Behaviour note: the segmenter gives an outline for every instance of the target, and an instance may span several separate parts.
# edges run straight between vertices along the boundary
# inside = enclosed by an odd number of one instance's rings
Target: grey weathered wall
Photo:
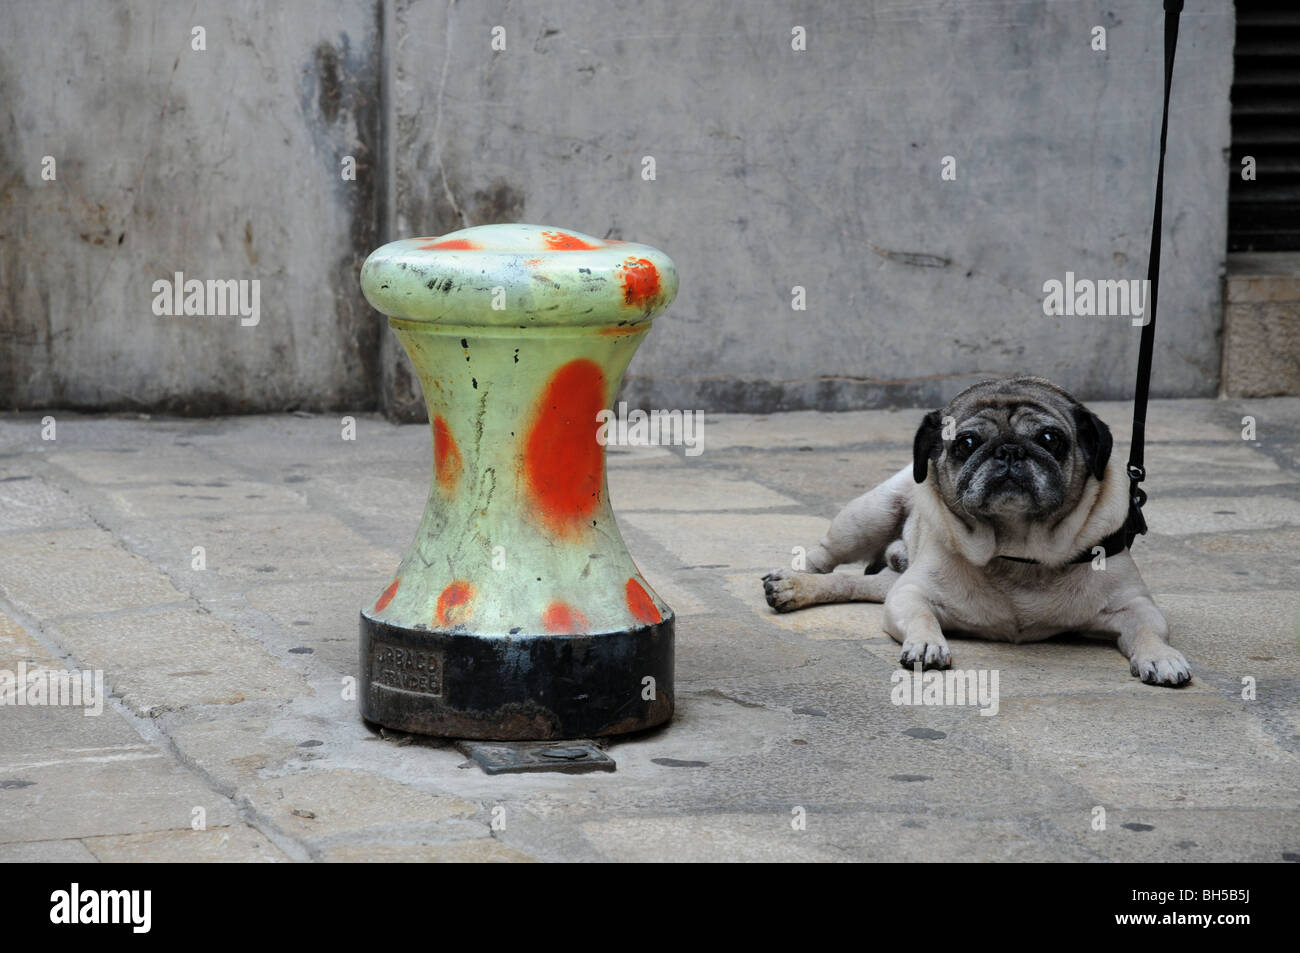
[[[630,371],[626,395],[649,405],[752,410],[940,402],[967,380],[1010,371],[1036,371],[1092,398],[1130,396],[1137,331],[1121,318],[1044,318],[1042,283],[1067,272],[1095,278],[1144,277],[1159,124],[1162,13],[1156,0],[934,2],[635,2],[490,0],[474,4],[397,3],[402,44],[394,51],[398,230],[431,233],[500,218],[519,218],[656,244],[676,258],[682,278],[679,298],[642,347]],[[1165,271],[1155,394],[1214,394],[1217,384],[1224,254],[1233,12],[1220,0],[1193,0],[1184,18],[1171,122]],[[490,51],[491,27],[506,26],[508,51]],[[1090,49],[1092,26],[1107,27],[1108,51]],[[791,287],[807,288],[807,312],[791,311]],[[944,155],[957,158],[957,181],[939,180]],[[791,51],[791,27],[807,29],[807,52]],[[645,154],[656,159],[656,181],[639,177]]]
[[[379,15],[375,5],[299,1],[273,10],[255,0],[192,2],[7,2],[0,11],[0,314],[0,400],[4,405],[167,409],[196,413],[371,403],[380,324],[356,291],[356,275],[376,236],[376,147],[379,141]],[[179,271],[188,277],[260,280],[260,323],[244,328],[237,317],[156,317],[151,283]],[[361,169],[355,182],[341,178],[341,156],[354,155]],[[57,180],[41,180],[42,156],[56,158]],[[191,49],[192,27],[206,29],[206,52]]]
[[[908,2],[665,0],[384,0],[347,9],[300,1],[273,15],[244,0],[176,14],[158,1],[111,5],[64,1],[0,10],[0,74],[8,124],[0,139],[0,398],[9,404],[209,408],[359,407],[376,400],[399,417],[422,412],[403,357],[355,292],[356,265],[379,240],[501,220],[531,221],[657,244],[678,261],[682,291],[633,361],[625,394],[644,404],[722,411],[937,403],[976,376],[1033,370],[1093,399],[1129,397],[1138,334],[1124,318],[1045,318],[1042,283],[1070,271],[1090,279],[1144,276],[1158,124],[1162,17],[1157,0],[915,0]],[[1222,318],[1233,12],[1223,0],[1189,0],[1180,41],[1170,134],[1165,257],[1155,395],[1215,394]],[[258,329],[151,316],[149,282],[179,269],[199,275],[263,278],[263,318]],[[338,161],[347,152],[363,161],[357,183],[341,182]],[[60,155],[58,184],[39,181],[40,155]],[[189,27],[208,26],[208,53],[189,52]],[[1092,26],[1107,27],[1108,51],[1089,49]],[[942,156],[957,158],[957,181],[940,181]],[[790,310],[792,286],[807,288],[807,311]],[[807,28],[807,51],[791,50],[792,26]],[[490,49],[495,25],[506,28],[506,51]],[[644,155],[656,159],[656,180],[640,178]]]

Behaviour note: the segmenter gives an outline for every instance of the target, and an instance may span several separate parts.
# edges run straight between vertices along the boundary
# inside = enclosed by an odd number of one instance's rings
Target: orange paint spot
[[[618,337],[636,334],[641,332],[645,329],[644,326],[632,325],[634,326],[613,326],[601,328],[598,333],[604,336],[614,337]]]
[[[629,578],[625,587],[625,598],[629,609],[635,618],[648,624],[655,624],[662,621],[662,617],[654,602],[643,586],[634,578]]]
[[[578,634],[587,633],[589,626],[589,622],[583,613],[563,602],[556,602],[549,605],[542,615],[543,625],[548,633],[557,634]]]
[[[542,238],[547,247],[554,250],[594,250],[602,246],[589,243],[569,234],[558,232],[548,232],[542,232]]]
[[[443,590],[438,599],[435,616],[437,623],[445,627],[452,627],[466,620],[470,614],[469,604],[474,596],[474,588],[470,583],[458,580],[450,584]]]
[[[434,455],[437,480],[440,486],[449,493],[454,491],[462,470],[462,460],[457,445],[441,415],[435,415],[433,424],[434,440]]]
[[[622,282],[626,304],[637,307],[648,307],[659,294],[660,286],[659,274],[652,262],[643,258],[628,257],[624,260]]]
[[[384,610],[390,604],[398,589],[399,585],[399,580],[394,580],[383,592],[375,604],[374,611],[379,612]]]
[[[525,264],[530,267],[536,267],[542,264],[543,259],[539,258],[532,258],[526,260]]]
[[[599,425],[595,416],[606,407],[606,379],[599,366],[589,359],[577,359],[564,365],[551,377],[538,403],[533,422],[525,443],[523,463],[528,486],[544,521],[557,533],[575,532],[599,504],[603,481],[604,452],[596,438]]]
[[[478,246],[468,240],[462,239],[450,239],[420,246],[418,250],[475,250]]]

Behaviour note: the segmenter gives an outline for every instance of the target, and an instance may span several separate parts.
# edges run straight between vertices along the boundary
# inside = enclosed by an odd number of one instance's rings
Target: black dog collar
[[[1102,547],[1107,557],[1112,557],[1128,548],[1126,527],[1121,527],[1092,546],[1084,550],[1067,562],[1066,565],[1089,563],[1094,557],[1093,550],[1099,546]],[[1040,561],[1027,558],[1001,555],[996,558],[1019,563],[1039,565]]]
[[[1137,535],[1146,534],[1147,525],[1142,514],[1142,507],[1146,500],[1146,493],[1138,489],[1131,495],[1129,509],[1125,522],[1121,527],[1105,537],[1091,547],[1087,548],[1066,563],[1066,565],[1088,563],[1094,558],[1093,551],[1098,545],[1103,548],[1106,557],[1111,557],[1130,548]],[[1040,561],[1021,557],[999,556],[998,558],[1014,562],[1038,565]]]

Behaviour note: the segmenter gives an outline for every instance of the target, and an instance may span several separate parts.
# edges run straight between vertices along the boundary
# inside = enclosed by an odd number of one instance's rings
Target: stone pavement
[[[678,613],[678,715],[668,729],[610,743],[616,774],[486,776],[448,744],[367,730],[341,686],[357,669],[357,610],[375,599],[415,531],[429,483],[429,431],[360,415],[355,441],[342,441],[339,417],[295,415],[194,420],[57,414],[55,440],[42,440],[41,413],[0,416],[0,668],[102,670],[111,698],[99,718],[72,707],[0,707],[0,860],[1206,860],[1300,860],[1300,399],[1157,401],[1150,414],[1148,534],[1135,556],[1195,674],[1186,690],[1142,686],[1115,648],[1077,638],[1024,646],[953,641],[956,667],[999,671],[999,711],[891,704],[897,646],[881,633],[879,605],[826,606],[778,617],[765,606],[759,577],[817,539],[839,505],[907,463],[919,411],[707,417],[701,457],[670,449],[610,449],[609,488],[625,536],[645,575]],[[1128,405],[1094,404],[1126,452]],[[1256,418],[1255,440],[1242,439],[1244,415]]]

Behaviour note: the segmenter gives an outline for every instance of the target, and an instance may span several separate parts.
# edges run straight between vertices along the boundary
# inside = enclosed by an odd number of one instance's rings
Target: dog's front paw
[[[1181,652],[1167,645],[1162,645],[1156,648],[1135,653],[1130,660],[1130,668],[1132,676],[1139,677],[1144,683],[1171,687],[1179,687],[1191,681],[1191,673],[1187,661]]]
[[[902,667],[913,668],[919,662],[924,670],[951,668],[952,658],[947,642],[941,639],[937,641],[911,640],[904,641],[900,650],[899,662]]]
[[[776,569],[763,576],[764,593],[768,605],[778,612],[790,612],[804,607],[809,604],[801,585],[800,574],[786,569]]]

